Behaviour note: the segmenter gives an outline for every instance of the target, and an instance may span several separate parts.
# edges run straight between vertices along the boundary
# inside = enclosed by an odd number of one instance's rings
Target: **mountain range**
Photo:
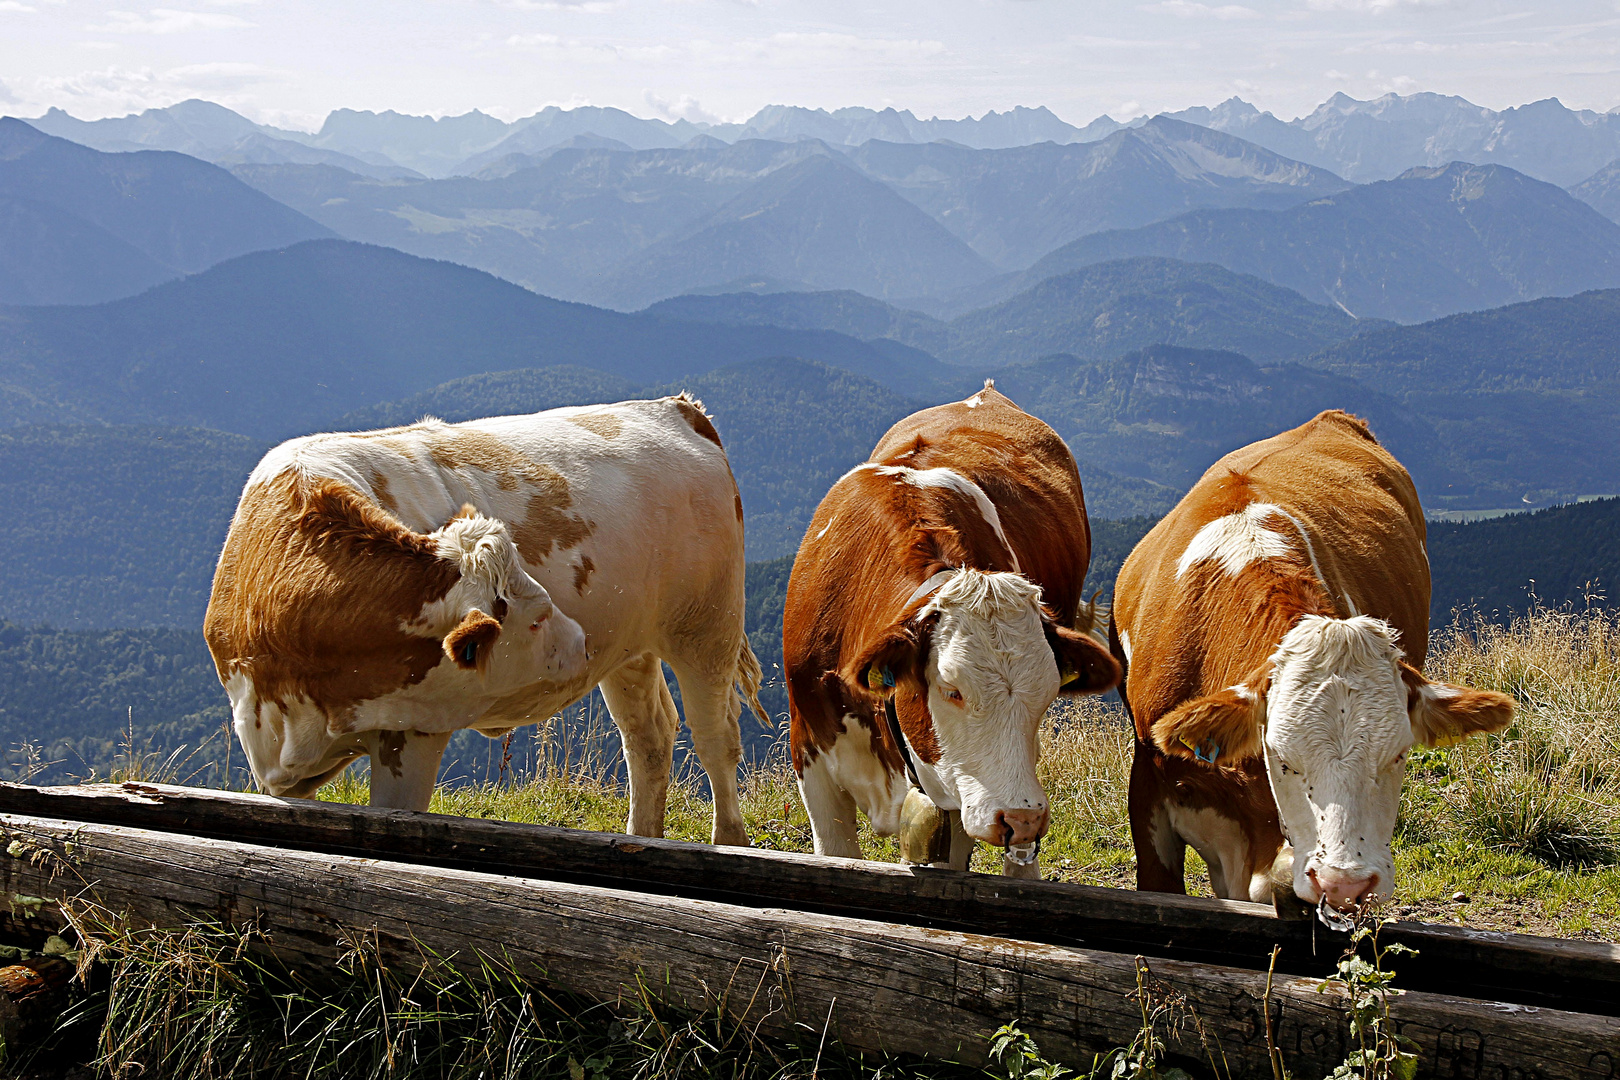
[[[1235,97],[1214,108],[1197,107],[1168,114],[1182,120],[1235,135],[1288,157],[1325,168],[1357,183],[1393,178],[1416,166],[1441,166],[1457,160],[1501,165],[1560,186],[1574,185],[1620,157],[1620,108],[1605,113],[1568,109],[1554,98],[1500,111],[1477,106],[1459,97],[1425,93],[1403,96],[1392,93],[1365,102],[1338,92],[1308,115],[1286,122]]]
[[[404,170],[435,177],[474,173],[505,157],[539,153],[584,134],[609,138],[635,149],[677,148],[701,140],[729,143],[751,139],[793,142],[808,138],[851,148],[873,140],[890,143],[951,143],[974,149],[1093,142],[1148,120],[1144,116],[1121,123],[1105,115],[1078,127],[1045,109],[1020,107],[961,119],[920,119],[907,110],[856,108],[825,110],[769,104],[744,122],[716,123],[640,118],[618,109],[584,106],[567,110],[553,106],[509,123],[478,111],[440,118],[346,109],[334,110],[316,133],[260,125],[214,103],[193,100],[124,117],[82,122],[55,108],[30,122],[48,132],[104,150],[170,149],[224,164],[237,164],[243,139],[262,138],[251,150],[262,163],[328,163],[366,175],[369,170]],[[1571,110],[1552,98],[1497,112],[1457,97],[1426,93],[1358,100],[1338,92],[1307,115],[1285,121],[1236,97],[1213,107],[1192,107],[1165,116],[1228,134],[1359,183],[1392,178],[1417,165],[1438,166],[1457,160],[1503,165],[1565,187],[1581,182],[1620,157],[1620,111]],[[312,162],[311,152],[330,156]]]
[[[907,196],[1003,270],[1022,269],[1063,243],[1103,229],[1135,227],[1198,207],[1280,208],[1343,190],[1350,185],[1332,173],[1290,160],[1242,139],[1161,116],[1083,145],[1042,144],[996,151],[978,151],[948,144],[915,145],[874,140],[848,152],[851,159],[868,174]]]
[[[980,368],[1025,362],[1064,353],[1086,360],[1112,360],[1126,352],[1158,344],[1237,351],[1265,363],[1299,358],[1356,334],[1389,325],[1381,320],[1355,320],[1339,308],[1313,303],[1293,291],[1210,264],[1194,264],[1166,258],[1142,257],[1098,264],[1045,279],[1019,295],[946,322],[849,291],[689,294],[656,303],[645,310],[660,317],[730,325],[762,325],[831,330],[865,339],[887,338],[900,341],[953,363]]]
[[[873,139],[924,143],[946,139],[967,147],[992,149],[1046,142],[1085,142],[1101,138],[1124,126],[1104,116],[1080,129],[1061,120],[1044,107],[991,111],[979,118],[921,120],[907,110],[848,108],[831,111],[770,104],[745,122],[716,124],[641,118],[619,109],[588,106],[564,109],[552,105],[520,120],[505,122],[476,110],[459,116],[435,117],[346,109],[333,110],[315,133],[259,125],[222,106],[195,99],[122,117],[83,122],[56,108],[29,121],[41,130],[103,150],[168,149],[229,165],[250,146],[262,163],[325,163],[380,178],[412,173],[435,177],[472,174],[508,156],[536,154],[584,135],[612,139],[634,149],[677,148],[703,139],[727,143],[756,139],[791,142],[808,139],[853,146]]]
[[[1053,275],[1098,262],[1148,255],[1214,263],[1296,290],[1308,299],[1339,305],[1347,314],[1414,322],[1536,298],[1620,285],[1620,227],[1565,191],[1502,166],[1456,163],[1442,168],[1414,168],[1396,179],[1367,184],[1283,210],[1199,210],[1137,229],[1097,232],[1058,249],[993,290],[975,289],[972,296],[1014,292]]]
[[[152,423],[207,427],[263,438],[281,438],[315,429],[356,408],[404,396],[466,374],[561,363],[587,366],[646,385],[749,358],[791,355],[828,361],[888,384],[933,389],[962,384],[963,373],[897,341],[864,342],[826,331],[792,331],[769,327],[700,326],[551,300],[469,268],[351,242],[326,240],[250,254],[137,296],[91,307],[0,308],[0,424],[51,422]]]
[[[636,307],[669,296],[746,278],[771,278],[799,288],[849,289],[887,298],[958,293],[1092,230],[1156,221],[1196,206],[1280,207],[1345,189],[1342,180],[1220,134],[1168,120],[1117,133],[1095,144],[978,150],[941,144],[870,143],[852,152],[813,139],[789,143],[763,140],[637,151],[578,146],[515,162],[508,156],[476,177],[414,183],[378,180],[319,166],[242,166],[236,175],[346,237],[476,266],[549,295],[618,307]]]
[[[95,130],[122,146],[173,127],[192,141],[230,137],[235,176],[298,213],[306,235],[332,234],[483,269],[548,296],[628,310],[686,293],[756,289],[858,292],[945,319],[1004,301],[1051,277],[1102,261],[1150,255],[1213,263],[1287,287],[1358,317],[1412,322],[1534,298],[1616,285],[1619,225],[1602,217],[1610,173],[1600,171],[1579,186],[1582,199],[1501,165],[1419,167],[1393,180],[1358,185],[1235,136],[1168,117],[1153,118],[1085,143],[1048,142],[997,149],[871,139],[858,146],[695,135],[680,147],[644,149],[586,126],[635,137],[636,118],[609,110],[548,110],[515,132],[481,114],[439,119],[337,111],[313,140],[371,155],[370,176],[329,163],[276,163],[271,134],[219,106],[191,105],[109,122]],[[10,299],[36,303],[95,300],[134,292],[197,266],[88,236],[86,226],[60,221],[60,197],[88,173],[142,154],[101,154],[93,163],[67,161],[59,143],[12,186],[0,220],[21,257],[8,265]],[[350,145],[362,131],[384,150],[434,145],[455,154],[505,132],[490,163],[473,175],[431,181],[403,170],[378,174],[384,151]],[[244,218],[220,192],[186,189],[186,178],[155,178],[149,189],[166,199],[196,201],[199,217]],[[246,238],[231,253],[282,245],[291,237]],[[787,111],[762,128],[777,133],[798,112]],[[317,158],[337,149],[297,144]]]
[[[85,304],[131,295],[162,282],[247,252],[334,235],[324,227],[246,185],[221,168],[176,152],[103,153],[40,132],[22,121],[0,117],[0,304]]]

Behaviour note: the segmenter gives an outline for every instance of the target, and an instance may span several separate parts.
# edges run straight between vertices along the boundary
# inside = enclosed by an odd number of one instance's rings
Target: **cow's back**
[[[1140,730],[1176,702],[1239,681],[1268,656],[1282,635],[1266,625],[1267,609],[1280,598],[1256,592],[1252,579],[1211,570],[1195,584],[1179,564],[1205,526],[1254,504],[1275,504],[1299,525],[1298,529],[1269,518],[1267,526],[1296,546],[1301,528],[1310,546],[1297,554],[1310,560],[1323,589],[1323,613],[1343,618],[1362,613],[1387,620],[1399,631],[1409,661],[1420,665],[1426,652],[1430,586],[1422,511],[1409,474],[1357,418],[1333,409],[1299,427],[1231,452],[1213,464],[1176,507],[1148,533],[1126,560],[1117,580],[1113,614],[1128,664],[1126,691]]]
[[[998,509],[1003,530],[1025,576],[1043,589],[1043,600],[1063,625],[1075,624],[1091,552],[1091,540],[1080,478],[1071,451],[1049,426],[988,385],[968,400],[925,409],[896,423],[879,441],[868,461],[922,469],[951,468],[979,485]]]

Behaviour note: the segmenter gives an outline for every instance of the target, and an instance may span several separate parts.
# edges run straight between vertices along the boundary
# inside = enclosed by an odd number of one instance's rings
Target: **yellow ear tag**
[[[1062,686],[1068,686],[1080,680],[1080,674],[1073,667],[1066,664],[1060,667],[1060,678]]]
[[[883,674],[876,669],[868,667],[866,679],[869,688],[875,692],[880,693],[885,689]]]

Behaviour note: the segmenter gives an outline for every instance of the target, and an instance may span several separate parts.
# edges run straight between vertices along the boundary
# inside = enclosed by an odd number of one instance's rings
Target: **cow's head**
[[[1414,744],[1440,745],[1505,727],[1512,719],[1512,700],[1505,695],[1431,682],[1403,661],[1396,631],[1385,621],[1366,616],[1340,620],[1311,614],[1293,625],[1269,661],[1239,685],[1183,704],[1154,723],[1153,740],[1162,751],[1222,765],[1263,756],[1284,830],[1292,847],[1294,892],[1304,901],[1350,907],[1368,899],[1388,898],[1394,887],[1394,868],[1391,848],[1407,754]]]
[[[960,569],[936,576],[934,591],[913,599],[898,621],[876,632],[840,675],[861,694],[893,694],[897,715],[927,794],[943,809],[960,809],[964,829],[974,838],[996,844],[1022,844],[1040,838],[1047,828],[1048,803],[1036,775],[1038,729],[1046,709],[1058,694],[1102,693],[1116,684],[1121,671],[1106,650],[1089,636],[1055,625],[1040,606],[1040,589],[1019,574]]]
[[[361,732],[385,726],[444,731],[471,725],[493,700],[536,683],[569,683],[583,676],[588,658],[580,624],[555,608],[548,594],[524,569],[505,524],[467,509],[434,533],[414,534],[343,491],[316,491],[301,522],[310,566],[319,567],[319,588],[290,591],[279,599],[287,612],[284,639],[243,658],[224,679],[233,700],[234,726],[261,791],[293,797],[308,796],[365,750]],[[210,632],[229,621],[210,609]],[[305,571],[289,561],[281,571],[294,579]]]

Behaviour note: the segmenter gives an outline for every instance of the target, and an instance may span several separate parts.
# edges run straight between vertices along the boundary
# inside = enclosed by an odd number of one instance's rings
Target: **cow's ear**
[[[1045,628],[1046,637],[1052,649],[1059,670],[1061,682],[1059,693],[1065,695],[1100,694],[1114,688],[1120,680],[1122,673],[1118,663],[1105,648],[1088,634],[1047,622]]]
[[[891,625],[868,641],[840,673],[840,677],[853,689],[886,697],[892,694],[897,681],[911,672],[920,662],[921,641],[915,621],[906,621]]]
[[[1159,719],[1152,727],[1152,740],[1160,750],[1169,755],[1195,758],[1210,764],[1229,764],[1260,757],[1263,751],[1262,733],[1266,712],[1266,699],[1270,678],[1268,666],[1257,671],[1243,682],[1209,695],[1185,702]]]
[[[1513,699],[1504,694],[1429,681],[1413,667],[1403,662],[1399,666],[1408,692],[1408,710],[1415,739],[1422,744],[1435,746],[1458,742],[1473,734],[1493,732],[1503,729],[1512,721],[1514,706]]]
[[[459,668],[483,671],[490,650],[501,634],[501,622],[474,607],[445,638],[443,643],[444,651]]]

